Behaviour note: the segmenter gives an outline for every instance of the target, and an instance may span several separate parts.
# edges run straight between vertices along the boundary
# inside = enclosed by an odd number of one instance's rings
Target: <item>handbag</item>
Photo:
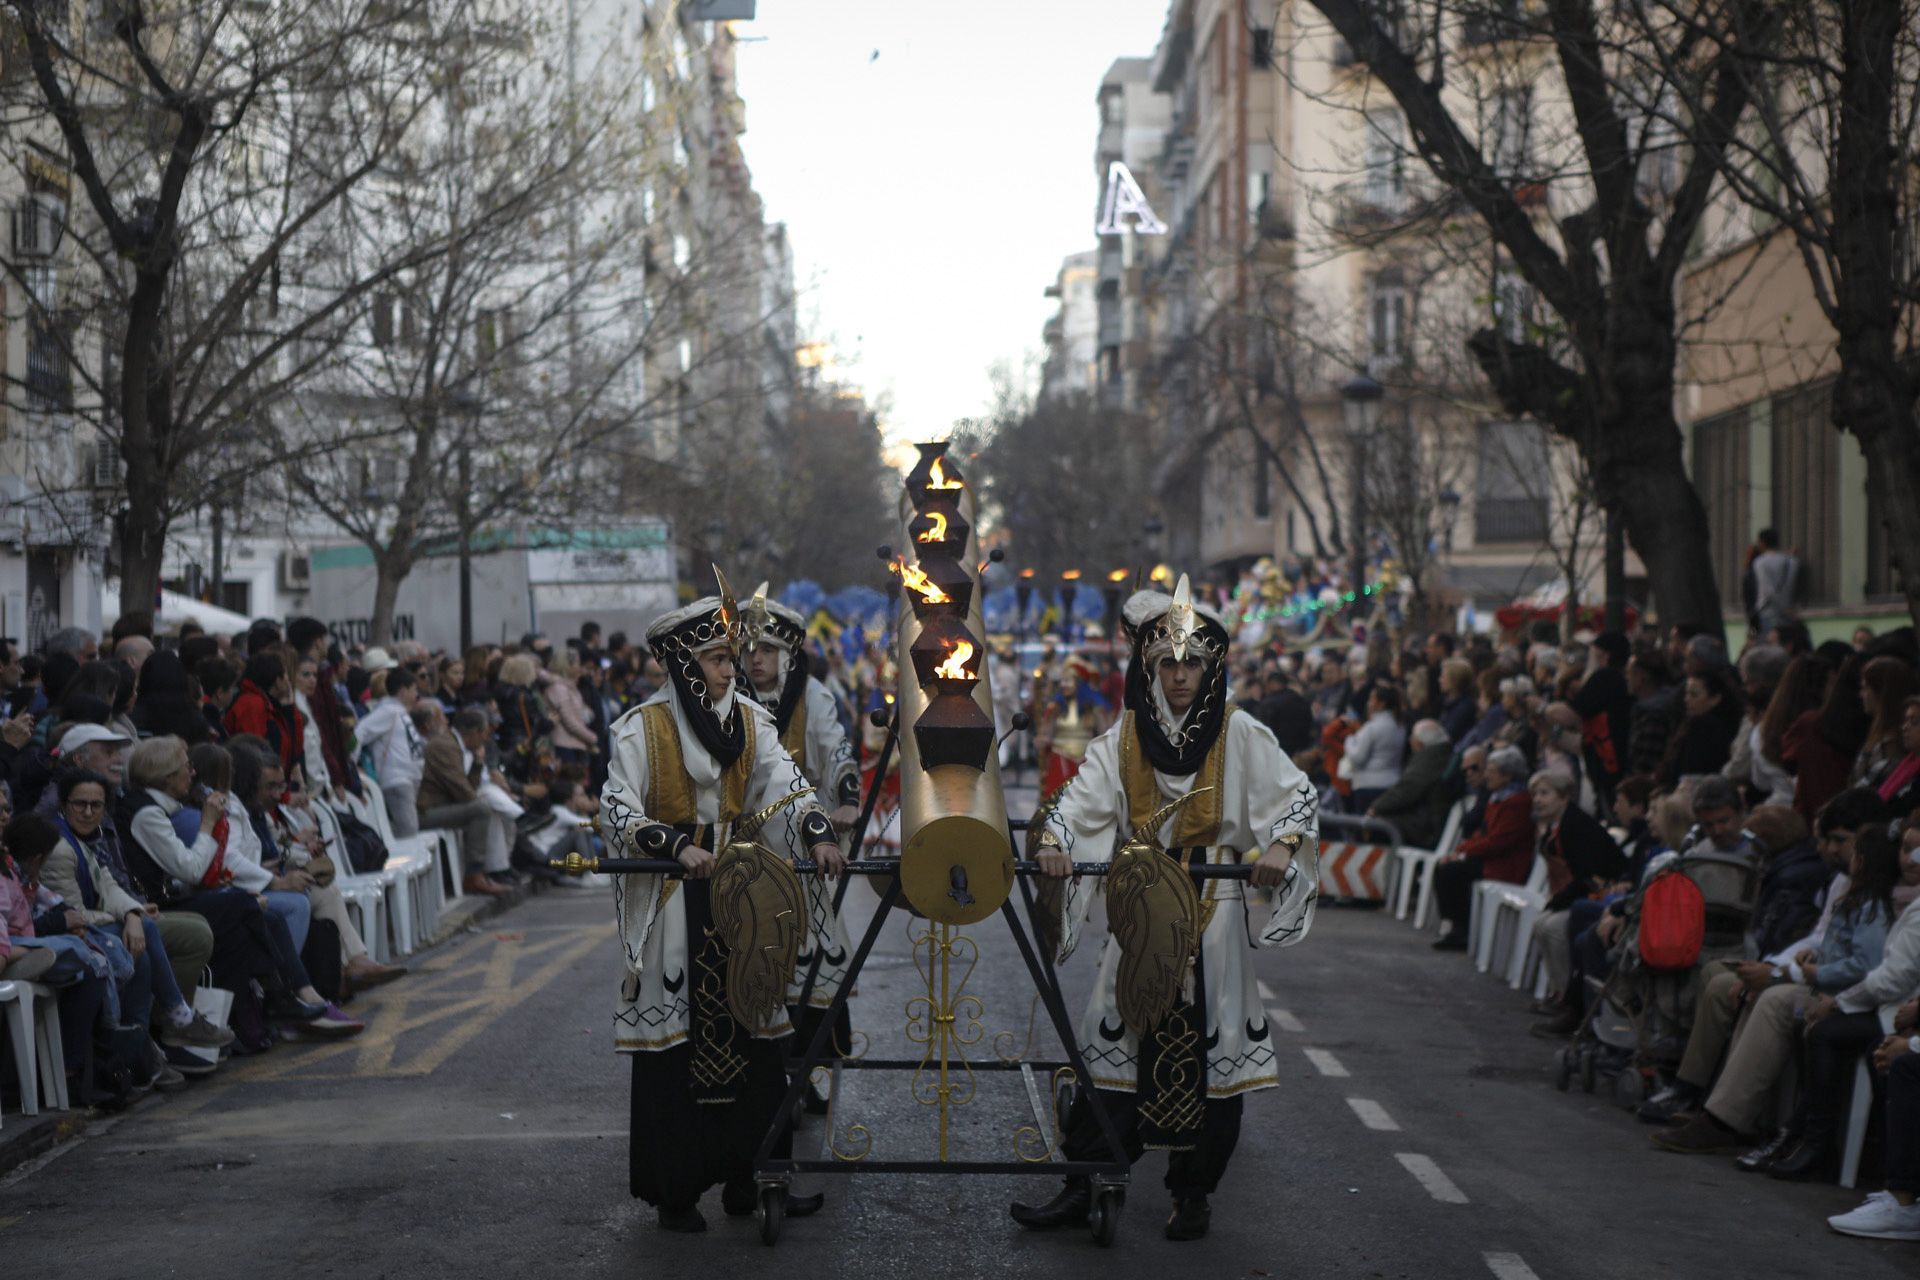
[[[390,855],[385,843],[374,829],[350,812],[339,810],[332,810],[338,823],[341,844],[354,873],[363,875],[376,873],[384,869]]]
[[[331,857],[326,854],[320,854],[311,858],[302,868],[310,875],[317,887],[324,888],[334,883],[337,873],[337,868]]]

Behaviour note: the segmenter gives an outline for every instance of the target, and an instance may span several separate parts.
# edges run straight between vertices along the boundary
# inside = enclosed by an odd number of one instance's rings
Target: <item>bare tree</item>
[[[1471,349],[1508,413],[1527,415],[1574,444],[1586,460],[1602,504],[1622,515],[1627,536],[1645,564],[1662,618],[1718,630],[1721,617],[1704,508],[1690,481],[1673,402],[1681,331],[1675,288],[1725,162],[1724,135],[1748,112],[1753,97],[1742,59],[1766,50],[1774,36],[1767,0],[1717,0],[1687,7],[1691,21],[1623,28],[1618,6],[1586,0],[1547,0],[1539,6],[1484,0],[1425,5],[1373,0],[1312,0],[1359,64],[1397,105],[1410,149],[1443,187],[1438,213],[1469,212],[1557,320],[1564,342],[1544,343],[1490,325],[1472,336]],[[1676,99],[1697,104],[1696,115],[1722,125],[1675,138],[1633,107],[1635,102]],[[1621,76],[1649,65],[1646,57],[1622,53],[1623,42],[1659,41],[1670,51],[1660,81],[1620,93]],[[1565,127],[1543,147],[1505,152],[1508,120],[1524,130],[1547,114],[1548,103]],[[1648,169],[1671,174],[1671,181],[1649,182]]]
[[[32,76],[7,88],[8,131],[47,137],[47,152],[78,188],[85,209],[60,209],[74,255],[87,265],[61,290],[66,354],[86,393],[72,407],[124,461],[125,504],[117,520],[122,610],[150,608],[157,594],[166,537],[174,521],[288,451],[271,433],[267,409],[335,356],[338,340],[377,288],[449,251],[449,241],[395,243],[351,277],[338,272],[338,228],[353,221],[369,193],[397,169],[437,162],[420,137],[447,49],[466,49],[488,25],[472,0],[307,0],[293,7],[232,0],[155,10],[141,0],[115,0],[81,21],[68,6],[6,0]]]
[[[1756,106],[1751,116],[1732,123],[1687,97],[1668,105],[1669,128],[1728,152],[1727,176],[1737,198],[1785,229],[1804,264],[1816,305],[1836,333],[1839,371],[1832,390],[1832,424],[1855,437],[1866,459],[1868,485],[1912,615],[1920,620],[1920,508],[1910,496],[1920,489],[1920,373],[1915,366],[1915,326],[1920,300],[1920,183],[1912,143],[1920,118],[1920,8],[1909,0],[1781,0],[1764,20],[1780,32],[1771,44],[1741,29],[1731,68]],[[1633,7],[1636,26],[1691,28],[1698,22],[1693,6],[1672,0],[1642,0]],[[1652,44],[1639,52],[1652,64],[1646,76],[1663,75],[1672,51]]]

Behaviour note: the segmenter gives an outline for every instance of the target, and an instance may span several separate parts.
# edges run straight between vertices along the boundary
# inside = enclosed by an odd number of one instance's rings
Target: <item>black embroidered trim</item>
[[[832,827],[826,815],[817,808],[804,813],[800,821],[800,829],[805,847],[809,848],[821,842],[831,842],[834,838]]]
[[[692,841],[686,833],[666,824],[654,823],[643,828],[637,833],[636,844],[647,857],[668,859],[676,858]]]

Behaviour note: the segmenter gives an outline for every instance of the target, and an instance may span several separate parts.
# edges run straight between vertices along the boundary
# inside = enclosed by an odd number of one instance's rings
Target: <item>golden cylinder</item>
[[[1013,859],[995,741],[981,770],[958,764],[923,766],[915,725],[931,703],[931,691],[919,685],[910,650],[923,631],[908,589],[902,591],[896,653],[899,676],[897,710],[900,757],[901,886],[910,904],[930,920],[951,925],[974,923],[998,911],[1012,891]],[[960,491],[958,507],[970,530],[962,561],[975,584],[963,623],[976,641],[979,679],[970,694],[990,725],[994,721],[992,704],[973,495],[968,489]],[[902,496],[901,513],[905,547],[916,548],[905,527],[916,516],[909,497]]]

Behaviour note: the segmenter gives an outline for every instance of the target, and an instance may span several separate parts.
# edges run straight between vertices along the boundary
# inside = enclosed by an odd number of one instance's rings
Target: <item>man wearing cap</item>
[[[126,757],[132,741],[111,728],[87,723],[73,723],[66,726],[56,745],[57,764],[61,773],[71,770],[96,773],[108,780],[107,812],[111,814],[125,790]],[[175,984],[189,1003],[215,950],[214,932],[204,916],[188,911],[153,911],[153,903],[141,903],[154,920]],[[122,892],[136,900],[140,898],[127,867],[117,824],[106,820],[91,841],[90,853]],[[58,825],[63,819],[58,785],[45,786],[34,811]],[[178,1051],[178,1045],[164,1044],[169,1063],[191,1074],[203,1074],[209,1069],[204,1061]],[[58,848],[47,870],[57,877],[64,863]]]
[[[1132,639],[1124,715],[1089,746],[1080,771],[1061,793],[1038,838],[1041,871],[1056,879],[1068,877],[1075,861],[1108,862],[1128,838],[1156,840],[1176,865],[1254,862],[1251,880],[1273,894],[1272,914],[1258,925],[1242,881],[1196,881],[1199,911],[1198,953],[1168,1007],[1149,1026],[1130,1027],[1122,1007],[1140,1007],[1132,987],[1122,1005],[1121,969],[1138,972],[1139,917],[1109,896],[1110,934],[1080,1037],[1082,1051],[1130,1161],[1147,1149],[1166,1149],[1173,1210],[1164,1232],[1173,1241],[1200,1239],[1211,1224],[1207,1197],[1216,1189],[1237,1140],[1245,1094],[1278,1086],[1280,1072],[1250,956],[1253,946],[1292,946],[1308,933],[1316,899],[1317,793],[1264,725],[1226,701],[1228,632],[1217,614],[1193,603],[1184,577],[1172,596],[1136,596],[1123,611]],[[1020,1225],[1042,1230],[1086,1221],[1092,1192],[1086,1178],[1071,1178],[1053,1202],[1011,1207]],[[1085,1096],[1070,1109],[1063,1151],[1070,1160],[1096,1160],[1110,1156]],[[1095,889],[1072,877],[1061,892],[1060,959],[1071,953]],[[1157,830],[1140,829],[1157,816]],[[1169,816],[1165,807],[1186,798]]]
[[[794,759],[822,802],[835,806],[829,816],[837,833],[850,829],[857,820],[861,793],[860,772],[831,692],[811,675],[805,650],[806,624],[799,612],[768,597],[764,582],[742,611],[746,691],[771,713],[782,747]],[[852,954],[851,939],[834,901],[835,894],[819,876],[806,881],[812,927],[802,943],[788,998],[799,1050],[805,1051],[842,982]],[[840,1053],[851,1052],[851,1019],[844,1011],[832,1041]],[[824,1115],[827,1103],[810,1084],[805,1104],[811,1113]],[[819,968],[805,1008],[798,1004],[817,953]]]
[[[633,1057],[629,1189],[657,1209],[662,1228],[687,1233],[706,1229],[697,1201],[714,1184],[723,1184],[722,1205],[730,1216],[752,1213],[757,1199],[751,1160],[785,1093],[784,1042],[792,1030],[784,1007],[753,1026],[735,1019],[727,1004],[727,950],[715,933],[709,877],[738,820],[812,787],[781,743],[773,717],[753,698],[736,696],[736,662],[741,635],[738,606],[724,593],[672,611],[648,628],[647,644],[666,670],[669,684],[611,726],[612,754],[602,800],[603,831],[614,855],[679,861],[685,876],[615,875],[616,914],[626,964],[615,1016],[615,1049]],[[809,795],[771,815],[760,835],[767,847],[810,858],[830,876],[845,866],[827,814]],[[821,1203],[818,1196],[787,1198],[789,1217],[815,1212]]]

